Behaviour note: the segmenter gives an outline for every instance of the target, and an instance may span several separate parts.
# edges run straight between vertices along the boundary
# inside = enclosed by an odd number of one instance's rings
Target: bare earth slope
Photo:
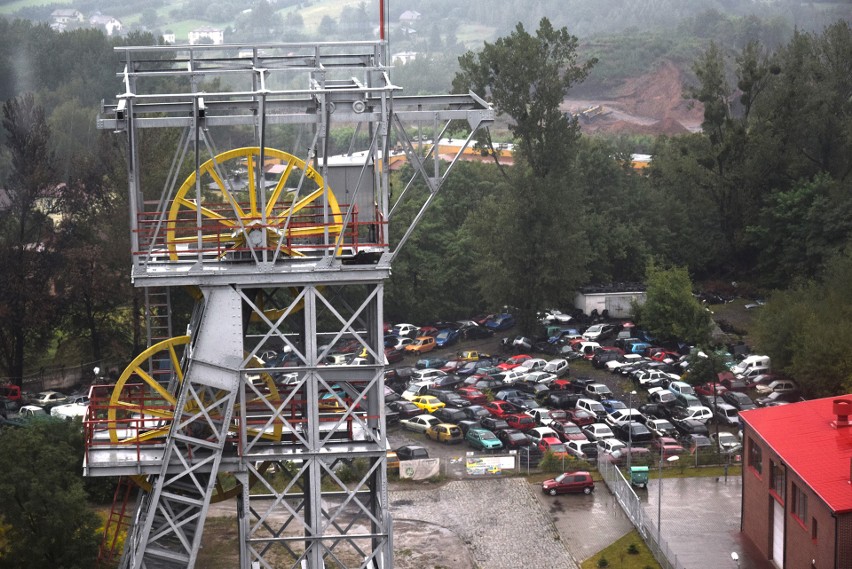
[[[703,110],[699,103],[683,98],[684,75],[672,62],[664,62],[654,72],[625,80],[620,87],[608,96],[592,99],[566,99],[561,107],[565,112],[580,113],[594,107],[600,107],[581,116],[582,130],[587,133],[663,134],[673,135],[699,131]]]

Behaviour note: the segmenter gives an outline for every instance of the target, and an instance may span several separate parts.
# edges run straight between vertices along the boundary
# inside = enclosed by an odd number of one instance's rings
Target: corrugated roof
[[[851,395],[806,401],[782,406],[757,409],[743,412],[740,417],[762,438],[790,469],[794,471],[836,513],[852,511],[852,485],[850,481],[850,461],[852,457],[852,427],[835,428],[832,424],[837,418],[833,411],[833,402],[838,399],[852,400]]]

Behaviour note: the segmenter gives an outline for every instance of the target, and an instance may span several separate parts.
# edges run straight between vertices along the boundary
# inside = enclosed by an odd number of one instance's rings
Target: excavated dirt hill
[[[608,95],[598,98],[566,99],[561,106],[565,112],[580,113],[594,107],[601,107],[595,112],[586,113],[593,115],[589,118],[581,118],[582,131],[589,133],[662,134],[673,135],[699,131],[703,113],[702,104],[683,98],[685,75],[672,62],[664,62],[654,72],[626,80]]]

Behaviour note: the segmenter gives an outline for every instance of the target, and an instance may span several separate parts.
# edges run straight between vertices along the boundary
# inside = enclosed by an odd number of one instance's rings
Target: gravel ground
[[[423,490],[395,490],[390,492],[391,509],[396,524],[417,520],[446,528],[459,536],[479,567],[490,569],[516,569],[520,567],[534,567],[538,569],[576,569],[578,565],[562,542],[549,514],[542,507],[533,493],[533,487],[525,480],[508,478],[487,481],[452,481],[440,487]],[[441,555],[436,561],[436,566],[446,566]]]

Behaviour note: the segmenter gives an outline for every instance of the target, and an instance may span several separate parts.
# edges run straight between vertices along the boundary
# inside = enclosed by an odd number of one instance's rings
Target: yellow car
[[[479,352],[475,351],[464,351],[459,354],[458,360],[468,362],[473,361],[477,361],[481,358]]]
[[[427,437],[438,442],[451,443],[459,443],[463,440],[461,430],[457,425],[446,423],[441,423],[430,426],[425,433]]]
[[[445,407],[445,403],[441,401],[436,397],[427,395],[416,396],[412,399],[412,403],[419,408],[430,414],[436,410]]]
[[[435,338],[430,336],[423,336],[415,339],[413,343],[405,346],[406,353],[415,353],[422,354],[431,351],[436,347]]]

